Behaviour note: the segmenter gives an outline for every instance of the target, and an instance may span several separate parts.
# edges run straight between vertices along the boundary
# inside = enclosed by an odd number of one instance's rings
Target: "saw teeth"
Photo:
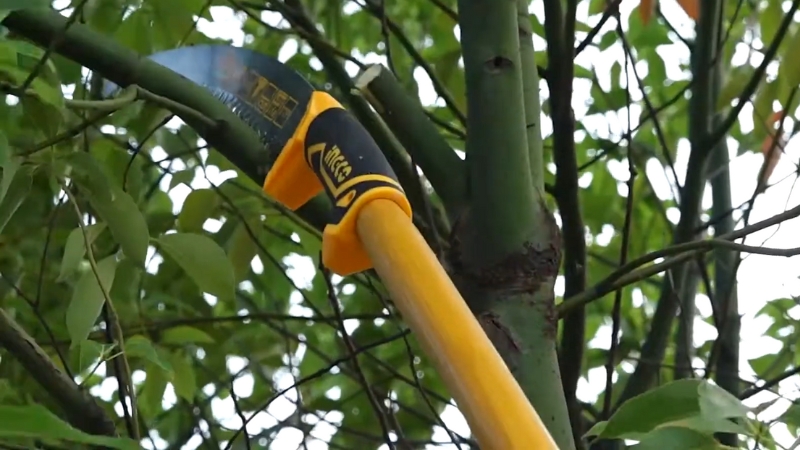
[[[267,163],[271,166],[276,160],[278,155],[271,151],[271,140],[268,131],[272,128],[271,124],[267,121],[250,105],[242,100],[237,96],[227,91],[209,86],[205,85],[218,100],[230,107],[231,111],[235,114],[251,128],[255,131],[267,151],[268,159]]]

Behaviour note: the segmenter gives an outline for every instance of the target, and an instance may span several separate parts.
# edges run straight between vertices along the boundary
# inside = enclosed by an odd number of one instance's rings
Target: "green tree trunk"
[[[458,8],[467,90],[467,139],[466,143],[469,205],[454,224],[448,261],[453,278],[469,305],[536,409],[561,449],[568,450],[575,447],[561,383],[555,344],[557,326],[554,311],[554,283],[560,266],[560,238],[558,228],[542,197],[543,193],[541,137],[539,124],[538,83],[528,27],[519,26],[518,16],[525,13],[515,1],[459,0]]]

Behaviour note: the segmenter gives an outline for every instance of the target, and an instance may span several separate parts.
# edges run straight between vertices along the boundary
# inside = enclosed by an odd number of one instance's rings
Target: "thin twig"
[[[626,79],[626,106],[628,130],[626,134],[628,138],[628,152],[629,178],[627,182],[628,189],[620,250],[619,266],[623,266],[627,263],[634,211],[634,196],[637,171],[632,153],[631,124],[631,101],[629,68],[630,58],[626,51],[624,62],[624,71]],[[612,308],[612,334],[606,366],[606,380],[603,402],[602,418],[607,420],[611,417],[612,402],[613,380],[616,364],[616,355],[619,344],[619,334],[621,326],[621,314],[623,289],[618,289],[615,294],[614,302]],[[618,35],[624,35],[621,21],[618,11],[615,15],[617,26]]]
[[[300,380],[296,383],[278,392],[269,399],[247,418],[239,429],[231,437],[225,450],[230,450],[238,437],[244,430],[248,423],[254,419],[260,412],[267,409],[276,399],[280,398],[288,392],[298,388],[302,385],[306,384],[327,374],[334,368],[351,360],[352,356],[348,355],[332,361],[326,366]],[[372,349],[394,341],[410,334],[410,330],[406,329],[400,333],[392,335],[365,346],[361,346],[355,354],[365,353]]]
[[[88,0],[80,0],[80,2],[76,5],[60,31],[53,37],[44,53],[30,72],[24,81],[20,86],[18,92],[22,93],[26,92],[33,82],[38,76],[57,46],[60,44],[66,32],[76,21],[79,17],[84,6]]]
[[[800,254],[800,248],[794,249],[781,249],[751,246],[729,242],[796,217],[800,215],[800,206],[799,206],[760,222],[714,239],[699,240],[676,245],[652,252],[636,259],[624,265],[596,285],[569,299],[558,305],[557,311],[560,318],[573,308],[579,307],[598,299],[609,293],[623,286],[636,282],[663,271],[697,255],[718,247],[724,247],[743,252],[773,256],[791,257]],[[641,266],[665,257],[675,256],[663,262],[638,270]]]
[[[108,290],[101,279],[89,235],[83,220],[83,215],[77,202],[69,187],[62,183],[62,188],[76,213],[78,225],[82,233],[90,266],[104,298],[105,303],[112,318],[109,324],[120,351],[120,356],[123,366],[125,379],[119,386],[120,398],[123,410],[130,415],[132,426],[130,432],[132,438],[139,442],[139,427],[134,388],[131,375],[130,366],[125,353],[124,338],[119,320]],[[122,394],[125,390],[130,404],[130,413],[127,412],[128,407]]]
[[[367,395],[382,429],[386,443],[390,450],[396,448],[393,440],[390,434],[391,428],[385,415],[383,407],[376,397],[374,392],[362,369],[358,360],[358,353],[356,347],[348,333],[341,317],[341,310],[334,286],[330,278],[330,272],[324,267],[320,265],[319,269],[322,273],[328,292],[328,297],[335,315],[341,319],[338,322],[338,327],[350,357],[350,362],[361,383],[364,390]],[[321,255],[319,260],[322,261]]]

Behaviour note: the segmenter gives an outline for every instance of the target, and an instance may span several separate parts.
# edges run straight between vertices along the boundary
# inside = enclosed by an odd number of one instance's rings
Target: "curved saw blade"
[[[208,89],[246,123],[257,132],[269,155],[267,163],[271,166],[286,143],[293,135],[306,110],[314,88],[303,76],[274,58],[251,50],[223,45],[198,45],[165,51],[149,56],[149,59]],[[120,88],[115,84],[107,83],[104,87],[104,95],[109,96]]]

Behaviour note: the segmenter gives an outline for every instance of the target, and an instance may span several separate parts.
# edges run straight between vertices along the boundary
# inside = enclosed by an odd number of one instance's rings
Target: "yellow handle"
[[[364,205],[357,219],[357,232],[379,275],[392,296],[393,301],[421,343],[427,355],[434,358],[435,365],[465,416],[478,443],[484,450],[559,450],[537,414],[435,256],[406,214],[392,200],[376,199]]]

